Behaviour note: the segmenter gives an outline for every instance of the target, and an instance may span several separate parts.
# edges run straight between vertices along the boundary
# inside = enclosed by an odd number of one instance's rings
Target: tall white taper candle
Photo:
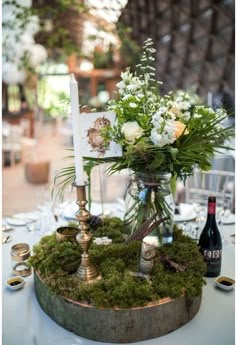
[[[76,179],[75,181],[77,185],[84,185],[84,173],[83,166],[82,147],[82,143],[81,122],[79,108],[79,100],[78,85],[76,80],[75,79],[74,74],[71,74],[70,87],[71,108],[72,118],[73,141],[74,147],[75,170],[76,174]]]

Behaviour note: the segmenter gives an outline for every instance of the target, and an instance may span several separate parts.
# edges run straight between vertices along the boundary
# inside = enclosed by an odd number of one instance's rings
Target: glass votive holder
[[[14,275],[25,276],[31,275],[32,269],[30,266],[27,262],[30,256],[30,248],[28,244],[24,243],[20,243],[13,245],[11,248],[12,271]]]

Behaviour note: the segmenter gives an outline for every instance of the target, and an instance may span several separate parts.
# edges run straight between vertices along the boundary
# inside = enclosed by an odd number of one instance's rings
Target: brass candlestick
[[[74,182],[73,186],[76,187],[77,195],[77,200],[76,204],[79,206],[79,210],[74,214],[80,223],[79,227],[80,233],[76,237],[76,239],[82,248],[83,252],[81,256],[81,263],[76,273],[80,280],[85,282],[89,282],[95,279],[99,278],[98,273],[95,267],[91,264],[88,252],[89,247],[93,236],[88,230],[89,227],[87,223],[90,217],[90,212],[86,208],[87,201],[86,198],[86,185],[76,185]]]

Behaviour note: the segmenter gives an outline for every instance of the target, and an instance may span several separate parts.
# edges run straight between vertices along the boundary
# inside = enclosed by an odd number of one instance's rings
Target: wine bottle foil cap
[[[208,205],[208,214],[215,214],[216,212],[216,203],[214,202],[209,202]]]

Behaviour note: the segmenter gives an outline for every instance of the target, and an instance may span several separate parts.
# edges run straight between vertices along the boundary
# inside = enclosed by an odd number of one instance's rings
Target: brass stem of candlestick
[[[88,252],[89,247],[91,243],[93,235],[88,231],[89,227],[87,223],[90,217],[90,212],[86,208],[87,201],[86,198],[86,185],[79,185],[73,184],[74,187],[76,187],[77,195],[77,200],[76,204],[79,206],[79,210],[74,214],[80,223],[79,227],[80,233],[75,237],[83,250],[81,257],[81,262],[76,274],[79,278],[81,280],[85,282],[89,282],[97,278],[98,278],[98,273],[95,267],[91,264],[90,259]]]

